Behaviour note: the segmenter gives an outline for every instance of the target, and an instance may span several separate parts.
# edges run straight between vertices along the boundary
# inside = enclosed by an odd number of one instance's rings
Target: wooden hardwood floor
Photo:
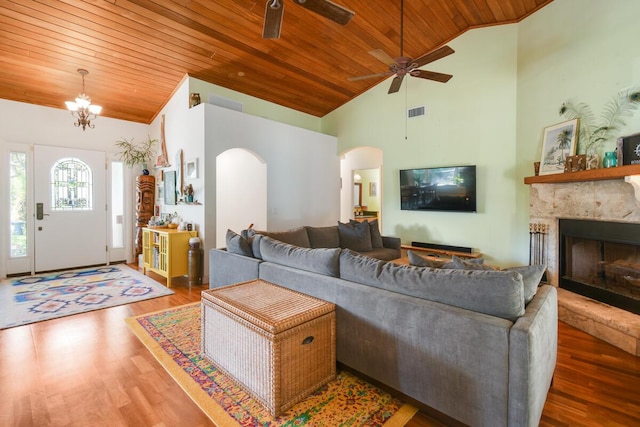
[[[200,300],[200,293],[206,286],[189,289],[186,280],[176,280],[172,287],[176,293],[170,296],[0,331],[0,426],[214,426],[128,329],[123,320],[127,317],[164,309]],[[560,322],[559,329],[559,352],[554,384],[549,393],[541,422],[541,426],[640,426],[640,359]],[[441,426],[446,425],[420,412],[407,427]],[[156,280],[164,283],[164,279],[153,275]]]

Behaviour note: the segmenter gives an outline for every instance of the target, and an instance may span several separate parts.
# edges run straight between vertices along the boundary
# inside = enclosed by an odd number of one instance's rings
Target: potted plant
[[[632,117],[640,105],[640,88],[636,87],[616,94],[604,107],[601,117],[602,121],[597,124],[595,115],[589,105],[585,103],[568,100],[563,103],[559,111],[560,115],[568,119],[579,119],[579,152],[587,155],[587,162],[597,167],[600,156],[599,150],[606,144],[616,140],[626,124],[626,118]]]
[[[149,174],[147,167],[147,163],[151,160],[154,153],[153,147],[157,140],[148,136],[147,140],[142,142],[134,142],[134,139],[128,140],[123,138],[115,142],[116,146],[122,150],[119,154],[122,161],[130,167],[140,164],[143,169],[142,171],[143,175],[136,176],[136,219],[135,252],[137,258],[142,252],[142,228],[146,227],[150,219],[154,214],[155,188],[155,177]]]
[[[122,150],[119,154],[122,161],[130,167],[140,164],[142,166],[144,175],[148,175],[147,163],[151,161],[154,153],[154,144],[159,141],[148,136],[147,140],[142,142],[135,142],[133,138],[130,140],[123,138],[119,140],[114,144]]]

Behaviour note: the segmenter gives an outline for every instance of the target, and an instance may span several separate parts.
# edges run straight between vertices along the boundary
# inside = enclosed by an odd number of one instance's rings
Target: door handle
[[[45,216],[49,216],[49,214],[44,214],[43,209],[43,203],[36,203],[36,219],[39,220],[43,220],[44,215]]]

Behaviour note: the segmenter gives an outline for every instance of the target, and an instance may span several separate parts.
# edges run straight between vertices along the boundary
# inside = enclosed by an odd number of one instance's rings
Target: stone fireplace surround
[[[549,283],[557,287],[559,282],[559,251],[558,222],[559,218],[586,219],[594,221],[604,221],[640,223],[640,166],[633,165],[607,169],[601,169],[525,178],[525,184],[530,184],[530,223],[546,224],[548,231],[546,252],[547,276]],[[640,316],[605,304],[563,289],[558,288],[558,314],[560,320],[605,341],[634,355],[640,356]]]

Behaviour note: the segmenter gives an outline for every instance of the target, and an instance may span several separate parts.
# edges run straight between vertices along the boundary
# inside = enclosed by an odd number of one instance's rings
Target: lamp
[[[91,120],[97,118],[101,111],[102,107],[97,105],[92,105],[90,97],[85,92],[85,85],[84,78],[88,73],[88,71],[84,69],[78,69],[77,72],[82,75],[82,92],[75,98],[75,102],[71,101],[66,101],[65,103],[68,109],[71,113],[73,117],[77,118],[77,122],[73,123],[77,127],[82,127],[83,131],[85,130],[87,126],[94,129],[95,125],[91,124]]]

